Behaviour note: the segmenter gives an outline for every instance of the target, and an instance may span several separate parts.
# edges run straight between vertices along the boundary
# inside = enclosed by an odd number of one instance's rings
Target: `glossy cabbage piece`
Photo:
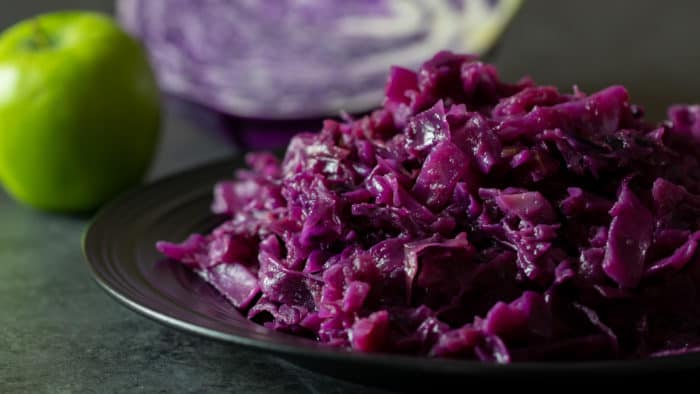
[[[249,169],[241,169],[215,187],[212,211],[227,219],[209,234],[196,234],[178,244],[162,242],[156,246],[163,253],[197,271],[251,319],[273,329],[364,352],[384,352],[470,359],[501,363],[534,360],[622,359],[679,354],[700,349],[700,165],[700,111],[697,106],[673,106],[668,120],[656,126],[644,122],[641,108],[631,103],[624,87],[614,86],[589,95],[577,90],[569,94],[525,80],[512,84],[501,81],[495,68],[471,56],[440,52],[416,72],[397,67],[390,71],[383,106],[363,118],[324,122],[322,131],[295,135],[282,160],[266,152],[248,155]]]

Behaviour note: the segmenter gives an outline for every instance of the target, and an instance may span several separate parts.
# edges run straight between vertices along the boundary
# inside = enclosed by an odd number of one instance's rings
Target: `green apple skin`
[[[117,26],[109,16],[86,12],[61,12],[41,15],[11,27],[0,36],[0,178],[9,194],[17,200],[40,210],[64,212],[92,211],[121,191],[140,182],[149,166],[158,141],[161,118],[160,96],[154,76],[143,47]]]

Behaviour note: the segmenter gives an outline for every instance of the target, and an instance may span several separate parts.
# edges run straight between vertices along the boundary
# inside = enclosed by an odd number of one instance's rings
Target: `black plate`
[[[597,382],[599,378],[634,376],[638,379],[673,375],[674,381],[700,370],[700,354],[632,361],[544,363],[517,363],[509,365],[494,365],[468,361],[432,359],[406,356],[365,354],[328,348],[312,341],[273,331],[249,322],[208,285],[180,265],[164,259],[153,247],[157,240],[180,241],[193,231],[205,232],[223,219],[209,213],[212,186],[217,180],[230,177],[241,161],[227,161],[209,165],[158,181],[122,196],[99,212],[83,237],[83,250],[96,281],[111,295],[132,309],[161,323],[191,333],[272,353],[307,368],[349,380],[401,389],[420,389],[428,387],[460,385],[477,380],[491,383],[521,381],[550,381],[555,378],[577,379],[577,384]]]

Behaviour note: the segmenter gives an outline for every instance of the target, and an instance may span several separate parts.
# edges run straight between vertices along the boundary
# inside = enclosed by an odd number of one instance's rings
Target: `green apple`
[[[123,32],[109,16],[88,12],[60,12],[41,15],[14,25],[0,35],[0,178],[9,194],[19,201],[39,209],[64,212],[93,210],[119,192],[139,182],[149,166],[158,140],[161,114],[158,88],[144,50],[138,42]]]

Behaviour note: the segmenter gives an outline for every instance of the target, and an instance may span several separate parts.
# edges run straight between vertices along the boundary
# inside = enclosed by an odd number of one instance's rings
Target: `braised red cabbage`
[[[320,132],[300,134],[293,138],[282,161],[268,153],[253,153],[246,158],[250,168],[237,170],[234,178],[215,186],[212,211],[227,219],[208,235],[193,235],[180,244],[159,242],[159,251],[195,270],[251,319],[273,329],[364,352],[385,352],[471,359],[502,363],[523,360],[623,359],[678,354],[700,349],[700,164],[700,106],[671,106],[668,120],[654,126],[644,121],[642,108],[630,103],[626,88],[616,85],[589,95],[575,89],[571,94],[524,79],[512,85],[501,81],[495,68],[471,56],[440,52],[415,71],[395,67],[390,72],[383,106],[365,117],[340,122],[327,120]]]

